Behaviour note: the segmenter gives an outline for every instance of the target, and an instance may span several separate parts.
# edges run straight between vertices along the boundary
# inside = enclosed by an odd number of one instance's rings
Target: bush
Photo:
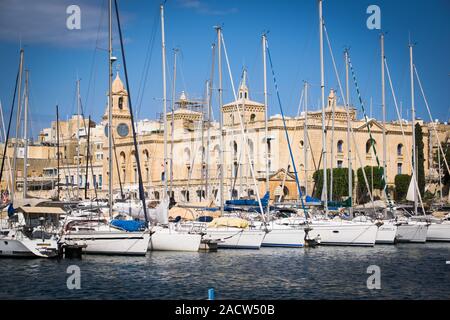
[[[372,195],[375,189],[382,190],[384,189],[383,174],[383,168],[367,166],[364,169],[368,182],[369,186],[372,190],[371,191]],[[365,181],[363,173],[362,168],[358,168],[357,173],[358,180],[357,187],[357,194],[358,202],[362,203],[369,202],[370,198]],[[372,180],[372,175],[373,177],[373,183]],[[373,170],[373,175],[372,173]]]
[[[339,200],[344,197],[348,197],[348,168],[333,168],[333,199],[327,199],[330,201],[335,200]],[[322,194],[323,186],[323,170],[321,169],[314,172],[313,177],[314,183],[314,187],[313,196],[320,199]],[[328,194],[329,195],[330,186],[331,170],[327,170]],[[352,171],[352,185],[354,189],[354,171]]]
[[[410,175],[403,174],[399,174],[395,176],[395,200],[404,200],[406,197],[411,179]]]

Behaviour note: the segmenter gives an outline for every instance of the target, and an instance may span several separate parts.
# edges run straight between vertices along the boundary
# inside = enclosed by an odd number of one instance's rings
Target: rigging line
[[[94,74],[94,67],[96,59],[96,54],[97,52],[100,35],[100,31],[101,27],[104,17],[105,8],[107,1],[103,1],[103,5],[101,10],[101,14],[97,30],[96,40],[92,56],[90,72],[87,92],[85,100],[85,104],[88,105],[89,98],[91,86],[91,82],[94,76],[94,84],[92,85],[94,92],[93,96],[95,96],[95,86],[96,78]]]
[[[284,175],[281,187],[282,191],[284,188],[287,175],[288,174],[291,161],[290,157],[288,157],[288,161],[287,162],[285,175]],[[304,96],[304,89],[302,88],[301,92],[300,101],[299,101],[297,113],[296,122],[299,120],[300,112]],[[300,127],[295,124],[297,123],[294,123],[294,130],[292,140],[294,143],[296,138],[297,132],[297,128]],[[284,193],[280,194],[278,201],[281,202],[281,199],[283,195],[283,194]]]
[[[386,74],[387,74],[391,90],[398,119],[399,119],[400,126],[405,145],[406,147],[407,145],[404,128],[403,127],[403,122],[399,112],[398,103],[397,105],[397,100],[392,82],[388,65],[386,57],[384,57],[384,64],[386,68]],[[411,161],[412,173],[412,178],[414,182],[415,187],[416,187],[419,199],[423,212],[425,216],[425,212],[423,204],[422,199],[418,186],[418,182],[415,173],[415,164],[412,163],[412,160],[409,161]],[[406,148],[407,155],[408,159],[413,159],[412,158],[408,148]],[[412,130],[415,130],[414,125],[413,123],[412,126]]]
[[[350,106],[349,101],[346,101],[346,97],[344,94],[343,88],[340,79],[331,44],[325,23],[324,23],[323,27],[332,60],[333,67],[338,84],[339,89],[343,100],[344,106]],[[372,191],[369,187],[368,181],[363,164],[359,155],[358,147],[356,149],[358,155],[358,159],[360,163],[362,169],[361,169],[366,184],[367,190],[370,196],[373,209],[375,214],[375,207],[373,199],[373,188]],[[349,123],[351,122],[350,115],[348,108],[346,108],[347,122]],[[350,126],[350,130],[354,140],[356,147],[357,145],[352,126]],[[389,201],[390,210],[392,211],[392,207]],[[348,142],[350,146],[351,141],[348,141]],[[349,52],[347,49],[347,55]],[[350,170],[350,168],[347,169]],[[350,183],[350,181],[347,182]],[[351,195],[348,196],[351,197]]]
[[[348,54],[348,60],[349,66],[351,71],[354,84],[357,92],[360,105],[363,112],[367,130],[369,135],[371,147],[374,153],[376,161],[377,167],[380,170],[381,166],[379,158],[377,154],[375,144],[375,140],[373,139],[372,132],[368,123],[369,122],[364,105],[360,92],[358,84],[356,79],[356,75],[351,61],[350,54]],[[383,171],[382,179],[383,187],[383,191],[385,195],[389,205],[391,211],[392,213],[392,206],[389,195],[388,196],[387,189],[387,182],[385,179],[384,168]]]
[[[309,215],[303,201],[303,195],[301,189],[297,171],[296,167],[293,153],[289,136],[287,129],[284,113],[279,92],[272,61],[270,51],[268,46],[268,42],[266,42],[266,47],[267,51],[272,74],[276,93],[279,106],[282,117],[286,138],[293,167],[298,191],[301,202],[302,208],[307,219]]]
[[[148,78],[148,76],[153,55],[153,52],[156,35],[159,25],[157,21],[159,17],[159,11],[156,9],[152,27],[153,33],[152,33],[147,46],[147,52],[145,60],[144,65],[143,73],[141,75],[141,79],[137,97],[138,97],[137,102],[138,107],[137,108],[137,113],[140,114],[144,93]]]
[[[221,37],[228,70],[230,78],[230,82],[232,87],[233,94],[235,101],[238,101],[234,84],[230,65],[223,35],[223,33]],[[256,180],[253,166],[250,166],[250,169],[254,184],[258,202],[262,218],[266,224],[262,203],[259,192],[259,189]],[[243,134],[244,140],[247,140],[247,135],[244,129],[242,115],[240,106],[236,102],[236,108],[238,111],[241,133]],[[248,150],[248,145],[244,144],[246,149],[247,157],[250,164],[251,162],[250,156]]]
[[[441,145],[441,142],[438,135],[435,122],[433,120],[429,106],[428,101],[425,95],[420,78],[419,77],[418,72],[415,65],[414,64],[414,69],[419,86],[420,89],[425,103],[430,120],[433,125],[433,129],[439,145],[439,149],[442,153],[443,157],[448,173],[450,174],[449,164],[448,163],[444,152]]]
[[[132,123],[133,139],[135,150],[135,155],[138,174],[139,186],[139,195],[142,202],[146,224],[148,226],[149,219],[147,214],[147,210],[145,201],[145,197],[143,185],[141,168],[140,163],[139,149],[136,137],[136,130],[134,124],[134,119],[132,107],[132,102],[130,89],[129,85],[128,74],[126,65],[124,44],[123,43],[122,31],[120,22],[119,11],[117,0],[114,0],[115,5],[115,9],[119,34],[120,44],[121,47],[122,61],[124,65],[124,70],[126,82],[127,92],[128,90],[129,104],[130,114]],[[165,198],[168,195],[164,195]]]
[[[15,87],[12,102],[10,115],[7,129],[5,137],[5,141],[3,153],[2,163],[0,169],[0,184],[2,180],[5,159],[7,153],[7,150],[8,142],[10,134],[11,124],[14,111],[15,101],[17,93],[17,90],[19,83],[20,66],[19,68],[16,76]],[[21,53],[23,56],[23,49],[21,49]],[[14,189],[14,185],[13,188],[11,189]]]

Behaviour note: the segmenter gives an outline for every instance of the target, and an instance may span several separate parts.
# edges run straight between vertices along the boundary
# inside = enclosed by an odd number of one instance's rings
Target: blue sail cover
[[[308,204],[320,204],[322,203],[320,199],[314,198],[310,196],[306,196],[305,201]]]
[[[145,222],[132,220],[118,220],[114,219],[116,220],[111,220],[111,225],[113,226],[129,232],[141,231],[145,230]]]
[[[234,200],[227,200],[225,203],[226,205],[231,206],[255,206],[259,207],[259,203],[257,200],[251,199],[238,199]],[[268,191],[261,200],[261,203],[263,207],[268,205],[270,195]]]

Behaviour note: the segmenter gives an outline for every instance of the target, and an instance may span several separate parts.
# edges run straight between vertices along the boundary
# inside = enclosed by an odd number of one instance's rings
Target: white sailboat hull
[[[42,241],[41,239],[24,239],[20,240],[4,237],[0,239],[0,257],[41,257],[43,258],[54,257],[57,255],[58,245],[56,240],[47,240]]]
[[[65,235],[62,240],[68,243],[86,244],[86,247],[82,249],[84,253],[95,254],[129,255],[145,255],[148,249],[150,238],[150,234],[147,232],[132,232],[110,231],[112,232],[104,231],[80,231],[76,232],[70,232]]]
[[[299,248],[304,246],[305,242],[304,237],[305,239],[305,231],[299,228],[295,229],[294,228],[286,229],[269,228],[270,232],[267,233],[262,243],[262,247],[284,247]]]
[[[367,224],[339,223],[330,222],[320,223],[313,223],[309,225],[312,229],[309,233],[310,239],[320,238],[320,245],[334,245],[357,246],[374,246],[375,244],[378,230],[377,226],[371,223]]]
[[[376,239],[376,244],[394,244],[396,240],[397,230],[397,226],[393,224],[386,223],[378,227],[378,229]]]
[[[148,249],[155,251],[182,251],[195,252],[199,250],[201,240],[202,236],[199,234],[192,234],[185,232],[180,232],[168,229],[156,229],[155,233],[153,233],[149,242]]]
[[[400,224],[397,229],[397,233],[396,237],[398,242],[405,242],[424,243],[426,242],[428,230],[428,225],[424,224]]]
[[[209,240],[221,240],[218,244],[218,248],[243,249],[260,249],[265,236],[266,236],[266,232],[262,230],[250,230],[234,228],[208,228],[204,237],[204,239]]]
[[[450,223],[444,223],[432,223],[428,228],[428,230],[426,238],[427,241],[437,241],[450,242]]]

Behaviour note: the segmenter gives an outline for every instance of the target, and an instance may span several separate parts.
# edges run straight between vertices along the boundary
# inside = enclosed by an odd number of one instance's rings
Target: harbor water
[[[216,299],[450,299],[450,263],[450,243],[428,243],[421,244],[378,245],[370,248],[346,247],[323,247],[298,249],[266,248],[259,250],[223,250],[208,253],[150,252],[144,257],[108,256],[85,255],[81,260],[75,259],[0,259],[0,299],[206,299],[209,287],[215,289]],[[67,272],[70,265],[78,265],[80,272],[80,289],[68,289],[67,283],[72,274]],[[374,265],[380,268],[380,289],[368,289],[367,281],[372,274],[367,268]]]

